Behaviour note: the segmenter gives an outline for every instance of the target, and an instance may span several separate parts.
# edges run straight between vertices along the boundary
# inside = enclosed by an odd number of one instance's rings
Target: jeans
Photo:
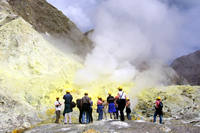
[[[98,105],[97,108],[97,112],[99,113],[98,118],[98,120],[102,120],[103,118],[103,106],[102,105]]]
[[[162,113],[160,113],[156,111],[155,110],[154,117],[154,124],[156,122],[156,118],[158,114],[160,118],[160,124],[162,124],[162,117],[163,117]]]
[[[130,120],[131,120],[131,116],[130,113],[127,113],[127,119]]]
[[[130,107],[126,107],[126,112],[128,121],[129,120],[131,120],[131,116],[130,113],[131,115],[131,111]]]
[[[98,119],[98,120],[102,120],[103,118],[103,110],[99,110],[98,114],[99,112]]]
[[[82,123],[88,123],[89,123],[89,114],[90,116],[89,112],[83,111],[82,116]],[[85,121],[85,116],[86,118],[86,122]]]

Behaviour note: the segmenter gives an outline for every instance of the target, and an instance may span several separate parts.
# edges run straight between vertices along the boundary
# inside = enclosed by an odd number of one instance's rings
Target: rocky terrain
[[[64,89],[60,91],[60,89],[66,88],[71,86],[71,82],[73,78],[75,71],[82,66],[73,56],[68,57],[58,50],[50,43],[38,32],[27,22],[21,17],[14,13],[9,5],[6,0],[4,1],[0,1],[0,114],[1,118],[0,125],[0,132],[12,131],[16,128],[26,128],[43,119],[45,119],[46,115],[42,115],[52,106],[49,106],[54,100],[55,95],[63,94]]]
[[[76,124],[65,125],[61,124],[46,124],[33,128],[29,130],[25,131],[25,133],[67,133],[65,132],[72,133],[181,133],[179,132],[186,133],[199,133],[200,128],[199,125],[191,124],[177,124],[170,123],[161,125],[159,124],[155,124],[151,122],[147,122],[139,120],[133,121],[127,121],[123,122],[119,121],[105,120],[107,121],[95,121],[94,123],[86,125]]]
[[[64,53],[56,48],[55,45],[58,40],[68,45],[72,45],[76,49],[72,52],[81,55],[85,55],[93,47],[87,37],[89,32],[83,35],[73,22],[72,22],[58,10],[44,0],[0,0],[0,117],[0,132],[18,132],[28,128],[27,133],[36,132],[84,132],[88,133],[97,132],[147,132],[151,133],[162,132],[199,132],[200,114],[199,115],[200,106],[200,86],[167,86],[172,80],[178,83],[180,79],[172,79],[174,72],[170,68],[162,69],[160,80],[166,80],[165,87],[151,88],[144,89],[134,97],[133,103],[136,103],[132,107],[134,110],[132,114],[134,120],[140,119],[143,121],[128,121],[124,122],[114,121],[96,121],[92,124],[87,125],[71,124],[73,125],[52,124],[55,117],[53,104],[56,97],[62,97],[66,90],[70,88],[71,93],[73,93],[74,99],[82,97],[85,91],[85,87],[90,86],[91,88],[90,93],[94,101],[96,100],[99,95],[107,95],[108,88],[114,94],[116,94],[116,89],[120,84],[109,80],[100,80],[92,82],[87,85],[76,84],[75,80],[76,72],[85,66],[76,55],[72,54]],[[183,61],[179,59],[178,63],[173,63],[172,67],[180,74],[184,73],[189,74],[187,70],[194,74],[198,72],[197,68],[199,67],[198,61],[199,57],[198,52],[194,55],[190,54],[189,63]],[[152,124],[151,122],[154,109],[153,104],[155,99],[158,95],[162,97],[164,106],[165,125]],[[122,83],[126,92],[129,92],[134,85],[133,82]],[[189,64],[196,63],[194,72],[191,65]],[[196,80],[192,78],[192,82],[196,84]],[[45,121],[47,124],[37,124]],[[153,74],[154,76],[157,71],[155,70]],[[167,75],[167,80],[164,76],[163,75]],[[176,64],[181,65],[176,67]],[[183,68],[185,65],[187,69]],[[194,58],[197,62],[193,61]],[[146,69],[144,65],[144,70]],[[189,80],[183,76],[185,79]],[[75,114],[77,114],[75,109]]]
[[[199,94],[200,90],[200,87],[184,86],[167,86],[169,87],[158,88],[160,89],[155,88],[151,88],[143,90],[134,100],[138,102],[133,108],[132,113],[132,120],[130,121],[126,120],[124,123],[118,120],[110,120],[96,121],[96,115],[95,109],[93,114],[95,122],[87,125],[83,124],[79,124],[77,119],[78,117],[77,111],[73,112],[73,124],[64,125],[62,121],[60,124],[54,124],[55,114],[53,119],[49,121],[44,124],[40,124],[26,130],[25,129],[25,133],[60,133],[64,132],[75,133],[100,133],[104,132],[109,133],[132,133],[145,132],[152,133],[178,133],[183,132],[194,133],[198,133],[200,129],[200,112],[199,114],[200,106],[200,98]],[[153,116],[154,112],[154,104],[153,104],[155,100],[158,95],[162,97],[162,99],[164,106],[164,117],[163,124],[157,124],[152,123]],[[61,122],[63,119],[61,117]],[[158,123],[158,118],[156,122]],[[131,102],[134,103],[134,101]]]
[[[185,56],[180,57],[173,61],[173,64],[172,62],[171,66],[182,78],[187,80],[189,84],[194,85],[200,85],[200,50],[199,50],[195,52]]]
[[[164,116],[168,118],[172,118],[184,120],[188,121],[192,121],[196,119],[200,119],[200,112],[199,114],[200,106],[199,102],[200,100],[200,94],[199,96],[200,91],[200,87],[198,85],[197,87],[191,86],[167,86],[169,87],[152,88],[146,89],[141,92],[138,97],[138,103],[135,108],[135,111],[140,114],[146,117],[146,118],[151,117],[153,116],[154,108],[153,104],[151,103],[154,103],[157,96],[161,96],[164,106],[163,111],[164,109]]]
[[[14,13],[21,17],[26,21],[32,25],[35,30],[41,33],[47,33],[53,36],[54,38],[55,39],[64,41],[62,42],[64,43],[68,43],[65,45],[71,45],[71,47],[75,48],[74,53],[75,53],[85,57],[86,53],[92,49],[92,44],[90,40],[77,28],[75,24],[71,21],[60,11],[51,5],[45,0],[8,0],[9,4]]]

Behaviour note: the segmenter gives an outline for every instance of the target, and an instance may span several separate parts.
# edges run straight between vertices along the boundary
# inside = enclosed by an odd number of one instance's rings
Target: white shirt
[[[55,103],[56,112],[57,110],[61,110],[61,105],[58,104],[61,102],[57,101]],[[57,108],[56,105],[59,105]]]
[[[123,91],[119,91],[118,93],[119,99],[126,99],[126,95]]]

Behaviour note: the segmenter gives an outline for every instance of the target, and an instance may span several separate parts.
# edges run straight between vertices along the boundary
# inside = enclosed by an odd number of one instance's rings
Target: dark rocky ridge
[[[171,65],[171,66],[177,73],[180,77],[186,79],[190,85],[200,85],[200,50],[199,50],[195,52],[185,56],[180,57],[174,60],[172,64]]]
[[[8,0],[9,3],[11,7],[14,12],[32,25],[34,29],[41,33],[48,33],[54,36],[54,37],[63,39],[64,38],[72,41],[73,45],[75,45],[74,47],[76,48],[75,53],[81,55],[86,55],[87,52],[91,50],[92,46],[92,42],[77,28],[75,24],[60,11],[45,0]]]

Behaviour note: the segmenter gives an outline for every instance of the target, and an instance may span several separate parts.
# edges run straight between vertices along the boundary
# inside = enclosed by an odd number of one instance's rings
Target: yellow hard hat
[[[159,96],[156,98],[159,100],[161,100],[161,97]]]
[[[120,86],[119,85],[118,90],[122,90],[122,87]]]
[[[109,95],[111,95],[111,92],[108,92]]]

